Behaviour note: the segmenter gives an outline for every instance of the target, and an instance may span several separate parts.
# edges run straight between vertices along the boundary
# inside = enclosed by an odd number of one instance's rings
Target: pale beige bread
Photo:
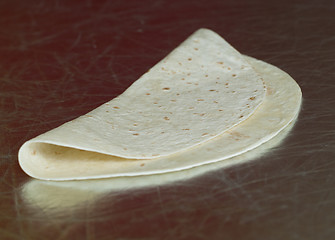
[[[22,148],[20,152],[21,156],[21,165],[26,172],[35,178],[54,180],[86,179],[125,176],[133,176],[146,175],[170,172],[187,169],[197,166],[223,160],[230,161],[231,157],[239,155],[253,149],[272,138],[287,126],[297,115],[300,108],[302,97],[301,90],[295,81],[287,74],[281,70],[271,65],[252,58],[243,56],[244,60],[248,61],[259,74],[263,77],[267,90],[263,104],[246,120],[213,139],[194,146],[185,151],[154,159],[142,160],[137,160],[121,158],[109,155],[71,148],[58,146],[50,144],[41,144],[37,142],[30,142],[28,147]],[[40,151],[33,152],[37,147]]]
[[[113,155],[125,158],[141,159],[156,158],[169,155],[189,148],[213,138],[248,118],[263,101],[265,92],[262,80],[245,59],[221,37],[212,31],[206,29],[202,29],[197,31],[184,42],[129,87],[124,93],[94,110],[80,117],[27,142],[22,148],[29,148],[30,154],[19,154],[22,159],[33,157],[33,153],[48,147],[37,145],[50,144]]]

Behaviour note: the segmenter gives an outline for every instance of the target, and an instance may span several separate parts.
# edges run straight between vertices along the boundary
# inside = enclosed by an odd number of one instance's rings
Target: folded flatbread
[[[62,180],[144,175],[180,170],[232,157],[256,147],[274,136],[291,122],[297,114],[301,103],[301,90],[291,77],[277,68],[263,62],[242,55],[217,34],[207,29],[200,29],[191,36],[128,88],[123,94],[92,111],[74,120],[24,143],[19,152],[19,162],[23,170],[32,177],[53,180]]]

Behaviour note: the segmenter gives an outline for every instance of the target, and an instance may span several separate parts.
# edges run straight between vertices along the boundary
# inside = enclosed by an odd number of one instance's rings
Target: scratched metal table
[[[0,231],[0,239],[223,239],[335,239],[335,99],[334,95],[335,79],[335,1],[292,0],[272,1],[261,0],[251,1],[212,1],[208,0],[190,1],[134,1],[30,1],[0,1]],[[241,52],[276,65],[292,75],[302,88],[304,100],[300,115],[292,129],[279,139],[275,139],[270,145],[263,146],[252,156],[242,156],[244,160],[228,167],[221,163],[177,173],[152,177],[57,183],[33,180],[21,171],[17,162],[17,151],[24,141],[77,117],[122,93],[128,86],[193,32],[202,27],[210,28],[217,32]]]

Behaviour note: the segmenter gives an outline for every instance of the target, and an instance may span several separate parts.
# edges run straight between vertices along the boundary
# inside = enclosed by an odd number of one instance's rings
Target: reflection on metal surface
[[[296,119],[276,136],[269,141],[257,148],[232,158],[214,163],[204,165],[186,170],[169,173],[143,176],[129,177],[122,177],[106,179],[92,180],[71,181],[57,182],[32,179],[23,186],[21,193],[24,200],[31,206],[49,213],[62,212],[72,209],[80,209],[81,204],[85,205],[98,199],[107,193],[155,186],[172,183],[178,181],[185,181],[218,169],[226,168],[235,165],[242,164],[248,161],[255,160],[268,153],[274,147],[279,145],[289,133],[293,127],[296,121]]]

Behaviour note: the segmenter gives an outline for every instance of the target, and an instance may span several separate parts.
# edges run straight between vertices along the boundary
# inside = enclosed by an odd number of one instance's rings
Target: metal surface
[[[0,202],[0,239],[248,239],[335,239],[335,100],[334,93],[335,31],[335,1],[268,1],[264,0],[248,1],[146,1],[8,1],[0,1]],[[162,58],[190,34],[200,27],[208,27],[217,32],[241,52],[276,65],[292,75],[302,88],[304,100],[301,112],[292,130],[287,133],[283,140],[272,145],[262,153],[229,167],[223,167],[221,163],[174,174],[151,177],[62,183],[42,182],[31,179],[20,170],[17,161],[17,151],[23,142],[54,127],[83,114],[118,95],[149,68]]]

